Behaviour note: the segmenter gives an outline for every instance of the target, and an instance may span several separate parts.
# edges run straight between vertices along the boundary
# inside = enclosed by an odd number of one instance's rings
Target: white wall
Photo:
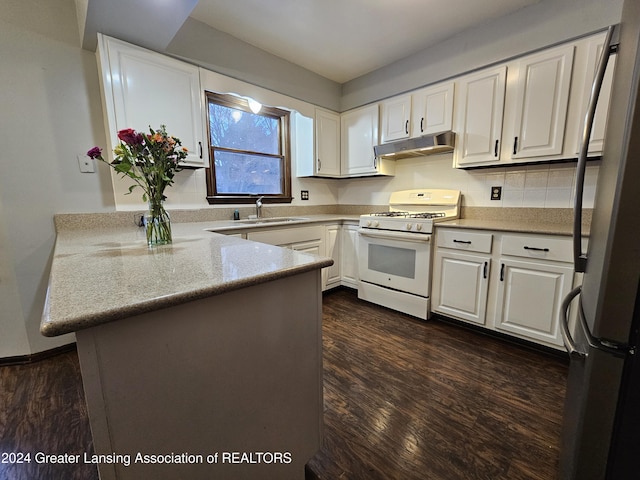
[[[2,270],[14,273],[12,282],[0,279],[2,306],[0,310],[0,357],[33,353],[69,342],[69,338],[49,339],[40,335],[39,329],[54,242],[53,214],[58,212],[103,211],[114,209],[108,173],[102,169],[101,174],[80,174],[76,155],[85,153],[91,146],[105,142],[94,54],[79,49],[78,26],[73,0],[0,0],[0,56],[2,63],[0,70],[0,181],[0,203],[2,207]],[[10,308],[5,308],[5,295],[10,299]]]
[[[449,78],[538,49],[566,41],[620,22],[623,0],[543,0],[538,3],[517,11],[512,14],[490,21],[456,35],[438,44],[347,83],[343,85],[341,107],[343,111]],[[428,29],[428,19],[424,26]]]

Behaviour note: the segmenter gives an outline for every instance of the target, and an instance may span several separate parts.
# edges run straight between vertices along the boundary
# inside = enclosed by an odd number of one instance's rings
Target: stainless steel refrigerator
[[[620,24],[610,31],[612,48],[617,55],[611,100],[607,123],[607,133],[598,178],[587,252],[580,252],[582,193],[586,149],[583,145],[577,168],[575,211],[574,253],[577,272],[584,272],[582,286],[574,290],[564,302],[565,318],[563,334],[571,358],[567,386],[560,464],[560,479],[608,479],[623,480],[640,478],[640,337],[640,100],[638,96],[640,77],[640,0],[625,0]],[[566,310],[578,307],[578,320],[573,328],[567,327]],[[592,108],[597,100],[598,84],[596,80],[592,93]],[[590,132],[588,122],[583,137],[588,140]]]

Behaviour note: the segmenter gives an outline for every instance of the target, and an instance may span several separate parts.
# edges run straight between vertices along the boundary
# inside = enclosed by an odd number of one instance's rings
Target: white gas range
[[[359,298],[424,319],[429,318],[430,310],[429,302],[432,248],[431,243],[434,222],[449,220],[459,218],[461,194],[456,190],[428,189],[414,189],[392,192],[389,203],[389,211],[362,215],[359,222],[359,262],[360,279],[358,291]]]

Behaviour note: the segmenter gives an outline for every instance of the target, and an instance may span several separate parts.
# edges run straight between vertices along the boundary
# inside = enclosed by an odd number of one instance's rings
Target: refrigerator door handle
[[[590,95],[589,103],[585,117],[582,139],[576,170],[576,183],[574,199],[573,236],[574,268],[576,272],[583,273],[585,272],[587,260],[586,254],[582,252],[582,208],[585,175],[588,150],[597,103],[610,54],[616,49],[613,43],[614,32],[617,26],[613,25],[608,28]]]
[[[623,358],[629,355],[635,355],[636,351],[635,347],[628,344],[619,343],[596,337],[591,333],[585,317],[582,305],[582,299],[580,296],[578,307],[578,320],[579,322],[589,347],[593,348],[617,357]]]
[[[569,329],[568,320],[568,313],[569,307],[574,298],[581,293],[581,286],[578,286],[571,291],[564,299],[561,306],[561,317],[560,321],[561,333],[565,347],[567,350],[570,356],[574,357],[585,358],[588,354],[577,349],[577,346],[572,337]]]

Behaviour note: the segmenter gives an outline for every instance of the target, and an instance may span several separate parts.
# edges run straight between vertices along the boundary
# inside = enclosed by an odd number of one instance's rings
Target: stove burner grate
[[[405,217],[409,215],[409,212],[399,211],[387,211],[385,212],[378,212],[370,214],[371,216],[392,217]]]
[[[422,218],[429,219],[445,217],[446,216],[444,212],[440,212],[432,213],[426,212],[424,213],[419,213],[411,214],[410,213],[409,218]]]

